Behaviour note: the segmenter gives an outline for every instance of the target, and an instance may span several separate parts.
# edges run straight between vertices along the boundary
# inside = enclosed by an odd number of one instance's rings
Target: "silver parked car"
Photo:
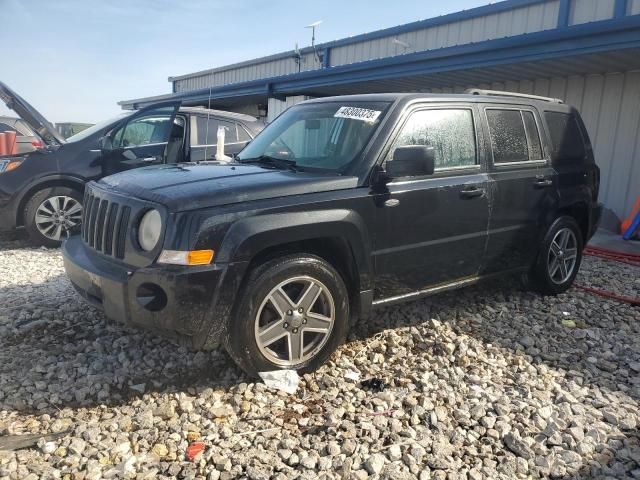
[[[44,146],[39,136],[37,136],[28,124],[23,119],[6,116],[0,116],[0,133],[15,131],[17,135],[16,137],[17,143],[17,153],[19,154],[33,151]]]

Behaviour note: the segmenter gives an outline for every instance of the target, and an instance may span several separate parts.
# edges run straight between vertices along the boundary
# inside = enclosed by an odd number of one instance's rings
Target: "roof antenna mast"
[[[315,29],[324,21],[320,20],[306,26],[305,28],[310,28],[312,29],[312,33],[311,46],[312,47],[314,52],[314,56],[319,63],[320,63],[320,59],[317,53],[315,46]]]

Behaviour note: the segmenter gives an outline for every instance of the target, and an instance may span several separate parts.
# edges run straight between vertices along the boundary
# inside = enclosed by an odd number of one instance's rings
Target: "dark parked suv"
[[[70,232],[79,231],[85,182],[121,171],[149,165],[215,159],[218,127],[225,127],[225,154],[230,155],[237,153],[263,128],[263,124],[251,116],[199,108],[180,107],[179,101],[159,104],[136,111],[127,112],[91,127],[65,140],[55,128],[36,110],[7,86],[0,82],[0,98],[26,121],[42,141],[43,148],[17,155],[0,157],[0,230],[10,230],[23,225],[35,243],[57,247]]]
[[[367,316],[372,309],[467,285],[497,274],[524,272],[538,291],[554,295],[569,289],[579,269],[583,247],[596,228],[601,211],[597,203],[599,175],[585,127],[577,111],[555,99],[478,91],[465,95],[383,94],[337,97],[306,101],[289,109],[266,128],[229,164],[187,164],[140,169],[111,176],[87,185],[85,218],[81,236],[70,237],[63,245],[65,269],[75,288],[91,303],[103,309],[108,318],[164,332],[198,349],[222,342],[236,362],[249,373],[284,368],[306,371],[321,365],[344,339],[353,320]]]

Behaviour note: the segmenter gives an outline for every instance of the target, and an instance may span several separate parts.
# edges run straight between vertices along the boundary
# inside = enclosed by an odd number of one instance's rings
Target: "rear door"
[[[435,172],[432,176],[398,178],[387,184],[388,191],[376,196],[377,213],[374,256],[376,275],[375,299],[380,299],[408,294],[431,286],[477,275],[485,251],[489,211],[487,197],[488,179],[483,160],[483,149],[475,128],[478,123],[478,112],[472,104],[433,105],[429,104],[410,111],[385,158],[391,158],[395,147],[407,145],[422,145],[433,146],[435,150]]]
[[[104,175],[109,175],[117,172],[145,166],[161,164],[165,163],[169,141],[174,131],[176,113],[179,107],[180,102],[169,102],[148,107],[127,118],[125,122],[121,123],[108,133],[102,147],[102,162]]]
[[[547,151],[541,139],[542,125],[538,111],[530,107],[492,104],[482,106],[485,123],[485,131],[490,147],[490,172],[494,187],[488,196],[491,216],[486,258],[481,273],[492,273],[530,266],[535,259],[547,214],[558,202],[557,179]]]

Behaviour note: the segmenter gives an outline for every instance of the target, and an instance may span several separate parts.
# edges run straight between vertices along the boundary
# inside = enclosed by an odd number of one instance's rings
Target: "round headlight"
[[[143,250],[150,251],[156,247],[160,238],[162,223],[160,214],[157,210],[153,209],[144,214],[139,224],[138,235],[138,241]]]

